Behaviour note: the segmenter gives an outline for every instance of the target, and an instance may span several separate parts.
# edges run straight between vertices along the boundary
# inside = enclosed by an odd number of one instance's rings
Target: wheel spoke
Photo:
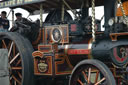
[[[12,77],[17,83],[21,85],[21,83],[16,77],[12,75]]]
[[[16,47],[14,43],[13,48],[13,56],[15,56],[16,51]]]
[[[21,76],[20,72],[18,72],[19,77],[22,79],[22,74]]]
[[[12,62],[15,61],[15,59],[21,54],[17,53],[15,57],[10,61],[10,64],[14,63]]]
[[[10,84],[8,85],[11,85],[11,81],[10,79]]]
[[[82,71],[82,75],[83,74],[85,79],[88,80],[88,78],[84,71]]]
[[[91,68],[89,68],[88,75],[88,83],[90,83],[91,75]]]
[[[98,72],[97,70],[96,75],[95,84],[98,80],[99,74],[99,70]]]
[[[9,47],[8,58],[10,56],[12,48],[14,43],[12,41],[10,48]]]
[[[2,41],[4,48],[7,48],[7,46],[4,40],[2,40]]]
[[[16,81],[15,82],[14,80],[15,84],[16,85]]]
[[[78,81],[80,85],[84,85],[80,79],[76,80]]]
[[[12,80],[12,77],[9,77],[10,80]]]
[[[21,63],[21,59],[16,63],[16,67],[17,66]]]
[[[98,85],[99,84],[106,79],[105,77],[103,78],[95,84],[93,85]]]
[[[11,67],[12,70],[21,70],[23,68],[21,67]]]

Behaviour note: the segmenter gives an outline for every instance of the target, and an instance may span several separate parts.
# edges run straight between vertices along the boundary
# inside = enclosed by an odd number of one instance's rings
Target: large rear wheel
[[[115,80],[111,72],[107,66],[103,63],[97,60],[84,60],[82,61],[76,65],[74,69],[70,78],[69,85],[116,85]]]
[[[8,32],[2,32],[4,33],[0,33],[0,48],[3,48],[8,49],[9,66],[10,78],[9,76],[10,80],[10,85],[32,85],[33,73],[33,65],[32,54],[31,52],[33,51],[32,47],[27,39],[25,39],[21,36],[20,35],[20,34]],[[28,48],[29,47],[31,48]]]

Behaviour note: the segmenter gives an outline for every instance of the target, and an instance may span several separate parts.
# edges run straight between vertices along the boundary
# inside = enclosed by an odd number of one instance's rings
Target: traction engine
[[[32,12],[39,9],[40,4],[40,16],[41,18],[39,22],[29,22],[31,29],[30,31],[26,31],[25,28],[22,30],[21,36],[17,31],[11,32],[0,32],[0,48],[4,48],[8,49],[9,67],[10,85],[69,85],[128,85],[128,38],[127,40],[128,34],[128,5],[127,7],[128,1],[126,0],[35,0],[31,3],[29,3],[29,0],[26,0],[27,3],[23,5],[17,5],[9,7],[13,9],[19,7],[23,8]],[[104,16],[105,21],[103,26],[106,30],[102,31],[101,20],[95,18],[95,6],[104,6]],[[48,13],[44,23],[42,19],[43,12]],[[90,6],[92,9],[92,14],[93,15],[89,16],[89,10]],[[68,11],[69,9],[75,17],[74,20]],[[10,2],[8,1],[6,5]]]
[[[61,11],[65,13],[64,17],[70,21],[65,23],[66,19],[61,23],[63,24],[57,23],[55,25],[45,26],[43,30],[41,30],[44,35],[43,36],[42,43],[38,45],[38,50],[34,52],[33,51],[34,63],[34,74],[37,75],[57,77],[63,76],[67,76],[72,73],[69,83],[71,85],[83,85],[84,83],[88,85],[105,85],[115,85],[115,81],[112,75],[112,73],[119,85],[123,84],[122,83],[126,85],[126,81],[122,82],[123,78],[126,77],[125,70],[126,72],[126,67],[128,59],[128,45],[127,34],[128,36],[127,29],[127,25],[125,22],[121,21],[122,19],[123,14],[118,14],[122,7],[120,6],[117,10],[116,18],[114,15],[112,15],[106,14],[105,17],[106,21],[105,26],[106,27],[105,32],[101,31],[101,21],[97,19],[96,20],[92,14],[92,17],[88,16],[88,12],[87,8],[81,10],[81,14],[80,19],[76,19],[75,21],[72,20],[66,11]],[[113,4],[111,4],[109,8],[110,8],[109,13],[114,10],[116,10],[111,8]],[[58,20],[53,18],[54,19],[49,20],[46,18],[48,23],[49,22],[54,20]],[[90,79],[92,75],[96,76],[96,78],[94,79]],[[108,8],[108,3],[103,5]],[[124,1],[123,6],[126,6],[126,1],[125,3]],[[103,63],[99,62],[102,61],[105,65],[101,66]],[[105,12],[109,11],[105,8]],[[60,16],[59,13],[55,16]],[[94,11],[93,6],[92,7],[92,11]],[[106,66],[110,67],[109,68],[108,70]],[[113,1],[109,0],[109,3]]]

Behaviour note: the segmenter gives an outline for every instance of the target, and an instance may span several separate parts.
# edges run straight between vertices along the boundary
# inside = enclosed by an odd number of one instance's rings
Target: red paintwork
[[[90,50],[86,49],[69,49],[68,52],[69,55],[73,55],[84,54],[90,54]]]

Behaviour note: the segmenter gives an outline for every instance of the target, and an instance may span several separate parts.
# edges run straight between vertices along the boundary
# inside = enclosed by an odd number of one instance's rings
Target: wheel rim
[[[89,66],[82,66],[78,69],[76,70],[75,74],[76,74],[78,75],[74,75],[72,81],[73,79],[72,84],[73,85],[106,85],[106,79],[102,72],[97,68],[96,67],[92,65],[87,65]]]
[[[15,42],[11,41],[13,40],[6,39],[2,39],[1,42],[1,48],[5,48],[8,49],[8,53],[9,65],[9,71],[10,77],[9,75],[10,81],[10,85],[21,85],[22,83],[23,76],[22,78],[23,75],[22,74],[22,69],[23,69],[22,65],[22,61],[21,56],[17,47],[16,46]]]

